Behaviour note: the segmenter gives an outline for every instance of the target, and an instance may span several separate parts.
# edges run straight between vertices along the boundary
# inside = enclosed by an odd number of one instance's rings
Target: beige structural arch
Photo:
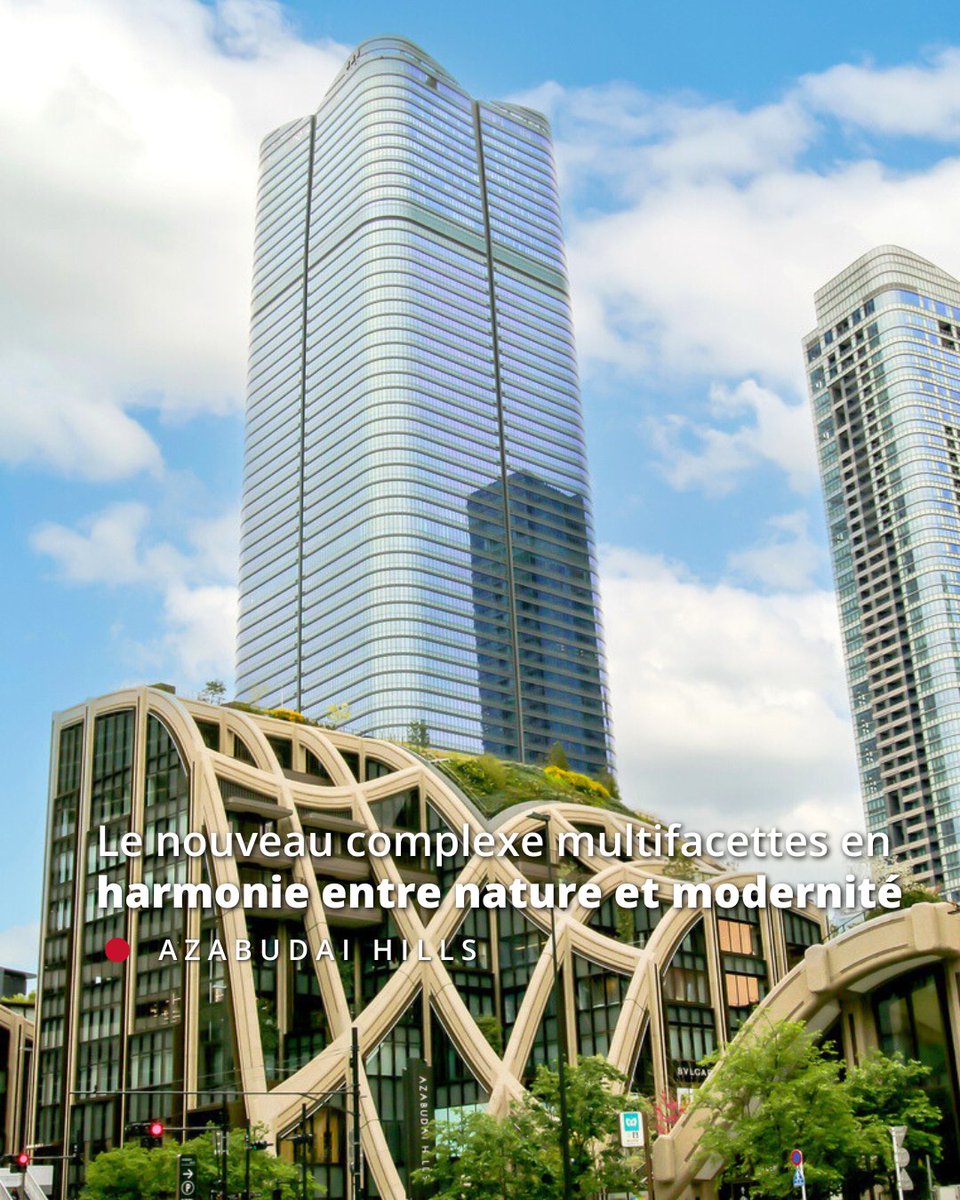
[[[802,1021],[815,1029],[825,1029],[841,1016],[848,1017],[843,1046],[850,1062],[877,1044],[876,1030],[865,1009],[870,993],[876,988],[909,971],[932,962],[945,963],[949,1009],[960,1014],[957,968],[960,964],[960,911],[953,904],[923,904],[870,920],[823,945],[811,946],[801,963],[782,979],[751,1017],[740,1036],[751,1038],[770,1022],[785,1020]],[[695,1109],[684,1115],[669,1133],[657,1138],[653,1147],[653,1168],[657,1200],[709,1194],[723,1164],[716,1159],[704,1160],[699,1144],[707,1114]],[[951,1022],[953,1062],[960,1061],[960,1020]]]
[[[202,1127],[223,1095],[232,1122],[259,1121],[280,1141],[295,1130],[305,1103],[326,1132],[313,1148],[326,1170],[349,1129],[341,1097],[350,1081],[350,1029],[357,1029],[361,1058],[362,1146],[371,1184],[383,1198],[402,1200],[408,1190],[397,1156],[397,1113],[381,1113],[377,1103],[397,1105],[382,1071],[370,1072],[385,1044],[399,1071],[410,1057],[434,1060],[433,1029],[449,1039],[472,1095],[503,1113],[553,1044],[545,1030],[554,977],[548,912],[500,913],[490,925],[482,994],[470,995],[470,966],[450,953],[470,917],[454,905],[455,884],[546,880],[546,860],[470,857],[444,873],[432,859],[350,858],[336,839],[405,825],[510,834],[541,827],[536,815],[549,806],[551,834],[650,828],[639,814],[541,796],[487,819],[441,765],[407,747],[304,723],[298,718],[184,700],[158,688],[117,692],[60,714],[55,720],[45,912],[72,887],[74,911],[85,916],[69,930],[45,926],[40,994],[38,1073],[48,1078],[34,1141],[49,1150],[78,1137],[91,1153],[117,1140],[151,1095],[171,1123]],[[662,906],[644,930],[600,925],[598,913],[576,904],[556,919],[570,1055],[592,1046],[655,1095],[675,1091],[691,1013],[699,1023],[697,1036],[721,1043],[767,987],[781,995],[788,957],[796,957],[780,913],[729,914],[672,908],[675,865],[661,858],[614,861],[586,853],[558,864],[562,871],[597,884],[605,902],[620,883],[653,881]],[[228,858],[190,859],[189,880],[229,884],[266,869],[305,886],[310,900],[305,913],[267,913],[281,945],[304,938],[317,976],[311,1012],[323,1015],[314,1053],[280,1059],[299,1027],[301,974],[282,960],[275,968],[230,956],[217,976],[201,962],[184,962],[181,977],[164,976],[170,997],[143,992],[156,956],[157,919],[134,911],[104,917],[89,906],[93,812],[108,813],[114,830],[154,828],[156,813],[184,828],[224,835],[232,825],[289,832],[326,831],[339,848],[330,856],[270,862]],[[319,890],[327,881],[439,881],[445,893],[437,910],[396,909],[389,913],[325,911]],[[349,935],[361,955],[368,936],[383,939],[416,949],[379,975],[369,961],[342,963],[323,949]],[[226,946],[250,939],[267,918],[238,908],[220,912],[217,931]],[[109,933],[124,935],[134,949],[126,964],[105,964],[96,939]],[[710,886],[747,880],[710,859],[687,864]],[[198,939],[211,922],[195,909],[184,916],[183,939]],[[74,820],[74,874],[64,883],[64,835]],[[104,989],[114,989],[118,1006],[93,1020],[81,1009],[100,1005]],[[480,1015],[502,1023],[501,1054],[481,1030]],[[145,858],[129,860],[128,883],[161,868]],[[211,1018],[228,1031],[215,1062],[210,1053]],[[83,1092],[77,1080],[111,1079],[114,1091]],[[404,1045],[389,1041],[410,1009]],[[819,940],[823,922],[813,913],[807,923]],[[154,1042],[167,1048],[168,1059],[152,1058]],[[76,1002],[64,989],[67,979],[78,981]]]

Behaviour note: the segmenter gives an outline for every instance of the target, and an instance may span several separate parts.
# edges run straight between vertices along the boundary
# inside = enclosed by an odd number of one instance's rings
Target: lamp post
[[[550,908],[550,923],[553,964],[553,990],[558,1026],[558,1081],[560,1120],[560,1134],[564,1200],[573,1200],[573,1184],[571,1170],[569,1124],[567,1108],[566,1079],[567,1030],[565,1000],[562,989],[559,963],[555,908],[556,898],[553,858],[553,842],[549,813],[533,813],[530,818],[543,823],[547,840],[547,859],[548,881],[551,887],[552,901]]]

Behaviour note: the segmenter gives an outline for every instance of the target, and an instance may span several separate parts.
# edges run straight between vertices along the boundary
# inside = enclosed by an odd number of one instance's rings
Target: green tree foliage
[[[569,770],[570,766],[566,752],[561,742],[557,741],[550,746],[546,758],[546,765],[558,767],[563,770]]]
[[[214,1152],[211,1134],[206,1134],[190,1139],[182,1145],[170,1139],[155,1149],[145,1149],[135,1140],[101,1154],[89,1164],[80,1200],[172,1200],[176,1195],[178,1153],[194,1154],[197,1159],[197,1196],[206,1200],[212,1187],[220,1188],[220,1163]],[[251,1191],[269,1196],[274,1188],[281,1188],[283,1200],[297,1200],[299,1193],[299,1175],[296,1167],[282,1162],[267,1151],[251,1151]],[[243,1131],[233,1130],[229,1137],[227,1192],[237,1196],[244,1192],[245,1136]],[[255,1141],[265,1136],[263,1129],[255,1128],[252,1136]]]
[[[889,1128],[893,1125],[905,1125],[908,1129],[905,1145],[912,1155],[912,1167],[916,1170],[923,1156],[929,1154],[934,1161],[940,1158],[941,1140],[935,1131],[940,1123],[941,1112],[931,1101],[923,1087],[929,1069],[918,1062],[873,1052],[847,1074],[845,1087],[855,1116],[861,1126],[863,1141],[860,1156],[847,1178],[847,1193],[857,1195],[876,1185],[884,1185],[895,1195],[895,1177]]]
[[[208,703],[217,704],[221,704],[226,696],[226,688],[223,680],[211,679],[206,682],[199,696],[200,700]]]
[[[753,1027],[705,1062],[716,1066],[693,1103],[708,1119],[699,1144],[703,1158],[715,1155],[723,1160],[725,1178],[747,1181],[751,1195],[786,1199],[793,1194],[789,1152],[798,1146],[804,1151],[806,1184],[809,1197],[827,1197],[846,1189],[856,1193],[888,1178],[893,1166],[887,1124],[909,1124],[913,1148],[938,1155],[939,1139],[930,1132],[940,1119],[920,1085],[928,1070],[920,1064],[875,1054],[845,1074],[842,1063],[820,1045],[819,1036],[809,1032],[801,1022],[778,1022],[761,1029]]]
[[[426,721],[420,719],[411,721],[408,725],[407,738],[408,744],[417,749],[427,749],[430,745],[429,731]]]
[[[462,1123],[436,1127],[436,1154],[420,1174],[421,1182],[435,1187],[437,1200],[489,1197],[498,1200],[557,1200],[562,1194],[559,1115],[559,1078],[557,1073],[541,1065],[528,1096],[501,1119],[482,1112],[468,1115]],[[604,1191],[640,1191],[644,1160],[620,1149],[617,1136],[619,1112],[638,1106],[638,1099],[612,1090],[624,1083],[624,1076],[601,1057],[585,1058],[567,1068],[566,1085],[574,1195],[585,1200]]]
[[[503,1029],[501,1023],[497,1017],[491,1014],[483,1014],[475,1018],[477,1027],[498,1056],[503,1054]]]

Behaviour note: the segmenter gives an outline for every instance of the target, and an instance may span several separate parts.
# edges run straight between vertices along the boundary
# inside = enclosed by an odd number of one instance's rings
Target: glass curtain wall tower
[[[960,407],[960,283],[934,265],[905,250],[886,245],[862,257],[815,294],[818,328],[804,340],[814,416],[868,828],[889,834],[893,854],[926,881],[952,891],[960,885]]]
[[[238,687],[245,699],[318,712],[335,703],[348,703],[356,730],[402,739],[421,721],[433,745],[536,761],[558,740],[574,766],[596,773],[611,766],[603,652],[598,615],[588,480],[557,190],[547,121],[526,107],[474,101],[435,61],[401,38],[366,41],[350,56],[316,114],[275,130],[263,143],[256,241],[243,519]]]

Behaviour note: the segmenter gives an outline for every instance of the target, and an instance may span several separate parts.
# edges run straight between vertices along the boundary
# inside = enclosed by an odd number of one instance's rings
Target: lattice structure
[[[203,1127],[226,1100],[231,1121],[261,1121],[281,1140],[295,1130],[305,1103],[311,1116],[313,1169],[331,1197],[347,1195],[348,1116],[343,1094],[348,1077],[351,1026],[360,1034],[365,1193],[398,1200],[407,1193],[402,1075],[413,1059],[432,1063],[437,1116],[479,1104],[502,1113],[540,1063],[556,1059],[558,1040],[548,913],[459,911],[453,904],[454,882],[545,881],[547,861],[473,857],[439,869],[429,859],[354,858],[343,852],[342,839],[379,830],[533,830],[546,803],[518,804],[488,822],[442,768],[403,746],[240,710],[178,699],[164,690],[146,688],[115,693],[58,715],[55,721],[40,1014],[37,1143],[50,1150],[79,1139],[90,1155],[120,1140],[125,1123],[159,1116],[171,1126]],[[823,931],[815,914],[673,910],[674,864],[661,860],[615,862],[586,856],[557,863],[561,879],[594,879],[606,899],[598,911],[576,908],[558,915],[557,932],[569,1054],[604,1054],[625,1073],[634,1088],[654,1098],[696,1085],[701,1056],[726,1040]],[[309,911],[160,911],[101,913],[94,902],[99,825],[113,838],[125,829],[143,832],[147,853],[107,871],[114,881],[243,883],[278,875],[309,890]],[[159,859],[151,854],[162,830],[225,835],[230,831],[329,832],[334,853],[319,858]],[[319,891],[326,882],[437,881],[445,893],[439,910],[324,910]],[[551,831],[624,833],[643,819],[590,805],[549,803]],[[652,879],[663,902],[660,910],[619,911],[610,898],[617,883]],[[185,944],[199,938],[199,963],[160,958],[164,943]],[[110,937],[124,937],[133,949],[126,963],[105,962],[103,947]],[[691,866],[710,884],[738,878],[713,861],[697,860]],[[230,948],[245,939],[254,943],[250,961],[237,961]],[[227,962],[207,960],[215,936],[228,948]],[[310,951],[292,963],[289,948],[299,941]]]

